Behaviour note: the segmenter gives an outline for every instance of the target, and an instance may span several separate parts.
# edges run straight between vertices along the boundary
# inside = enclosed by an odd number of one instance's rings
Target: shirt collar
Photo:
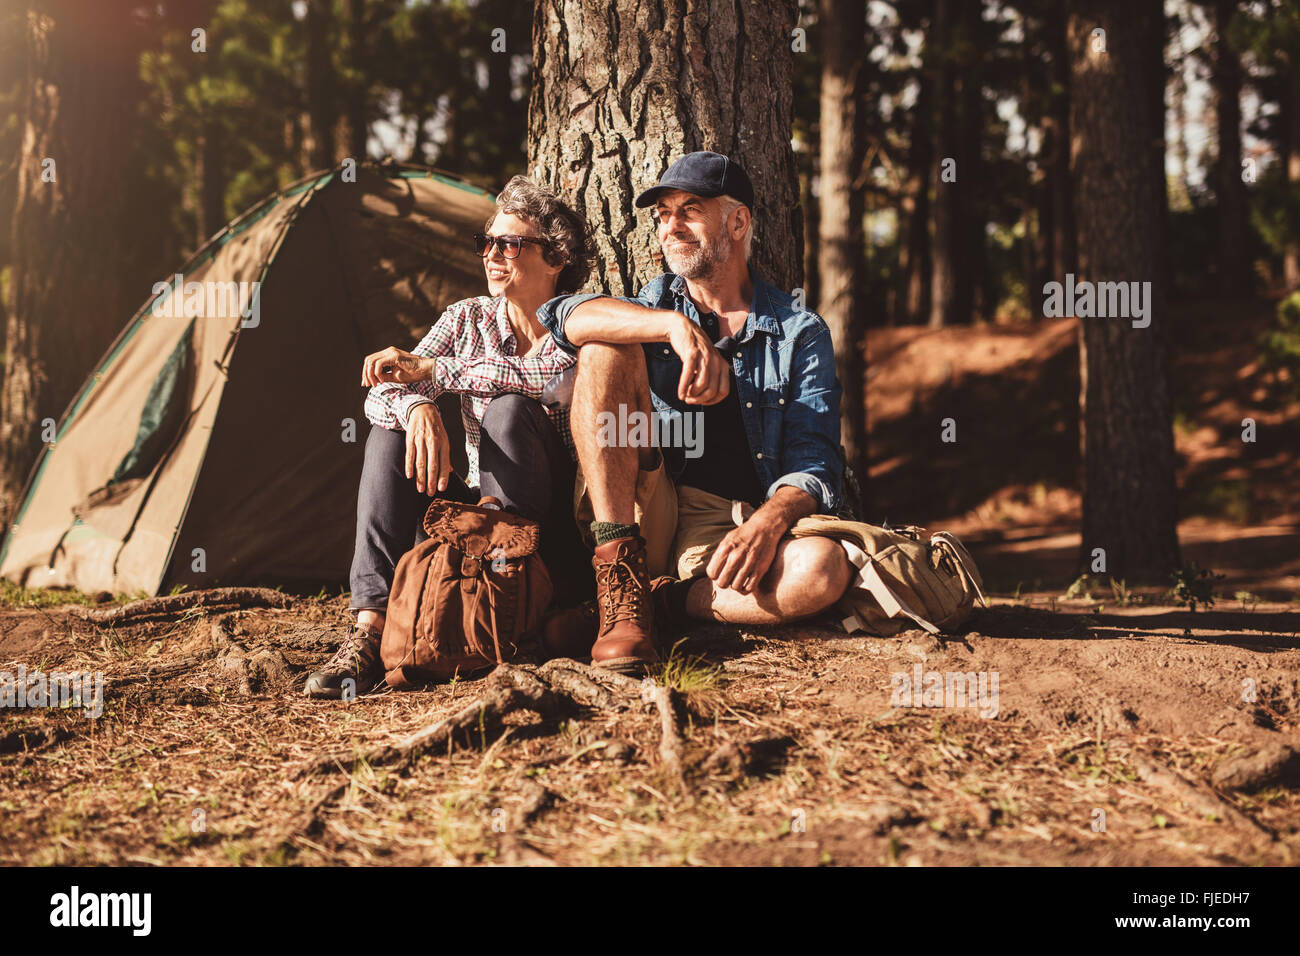
[[[506,354],[513,354],[517,352],[517,343],[515,339],[514,331],[509,321],[507,311],[506,299],[502,296],[497,298],[497,305],[494,316],[501,344],[501,351]]]
[[[750,274],[754,289],[750,312],[747,318],[745,328],[739,338],[741,342],[748,341],[755,332],[762,332],[775,336],[780,336],[781,328],[770,302],[766,282],[756,276],[752,269]],[[670,284],[670,291],[685,304],[698,316],[698,310],[690,298],[685,278],[675,274]]]

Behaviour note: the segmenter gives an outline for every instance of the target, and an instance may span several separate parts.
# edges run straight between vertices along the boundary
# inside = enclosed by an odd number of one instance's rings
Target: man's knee
[[[798,595],[802,613],[815,613],[828,607],[840,598],[848,587],[851,577],[851,569],[842,547],[831,538],[807,537],[791,541],[785,544],[780,579],[776,584],[779,589]]]

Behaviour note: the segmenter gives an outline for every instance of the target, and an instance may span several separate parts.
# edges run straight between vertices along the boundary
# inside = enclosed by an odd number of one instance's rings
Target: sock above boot
[[[593,521],[590,526],[597,548],[611,541],[628,537],[634,537],[639,535],[639,527],[636,523],[630,524],[622,524],[614,522]]]

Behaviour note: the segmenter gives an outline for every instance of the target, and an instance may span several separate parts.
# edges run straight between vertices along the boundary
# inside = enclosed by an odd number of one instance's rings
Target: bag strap
[[[874,597],[882,609],[891,618],[901,614],[909,618],[931,634],[937,635],[941,633],[939,628],[916,613],[898,597],[881,576],[871,556],[850,541],[840,540],[850,561],[858,570],[858,575],[852,586],[866,590]]]
[[[973,567],[973,560],[959,540],[949,532],[937,532],[932,535],[930,540],[932,545],[943,545],[945,550],[954,560],[964,578],[974,590],[983,607],[988,608],[988,603],[982,590],[979,577],[966,562],[969,557]]]

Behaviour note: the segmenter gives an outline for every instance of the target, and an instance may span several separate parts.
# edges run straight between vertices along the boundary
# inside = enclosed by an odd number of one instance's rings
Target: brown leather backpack
[[[430,536],[398,560],[381,641],[381,656],[388,684],[396,689],[464,675],[537,653],[538,626],[552,598],[552,582],[539,554],[540,526],[534,521],[491,508],[435,498],[424,517],[424,529]]]

